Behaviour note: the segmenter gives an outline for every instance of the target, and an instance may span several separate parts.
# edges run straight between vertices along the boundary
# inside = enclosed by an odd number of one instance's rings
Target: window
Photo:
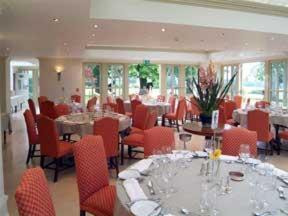
[[[272,61],[269,66],[270,68],[270,75],[271,73],[270,80],[270,100],[271,102],[281,106],[287,106],[287,96],[288,92],[287,85],[288,80],[287,82],[288,74],[287,76],[288,62],[286,61]]]
[[[167,95],[178,95],[179,93],[179,66],[177,65],[167,65],[166,70],[167,80],[166,78],[167,84],[166,82],[167,91]]]
[[[193,83],[192,85],[193,79],[194,78],[197,82],[198,76],[198,68],[200,67],[196,66],[186,66],[185,69],[185,84],[186,94],[192,94],[192,92],[188,86],[188,84],[191,88],[193,86],[193,91],[196,91],[196,89],[194,89]]]
[[[250,98],[251,102],[253,105],[256,101],[263,100],[264,96],[265,84],[265,63],[263,62],[254,62],[252,63],[244,63],[242,66],[242,74],[241,91],[242,95],[245,99]]]
[[[239,65],[224,65],[223,68],[223,82],[225,86],[230,80],[234,74],[238,72],[239,72]],[[238,74],[235,78],[233,83],[228,93],[231,99],[232,98],[239,93],[239,87],[238,82],[239,84],[239,78],[240,74],[238,73]]]
[[[123,83],[124,65],[114,64],[113,65],[109,65],[108,70],[108,93],[109,95],[113,95],[115,97],[123,96]]]
[[[85,104],[86,104],[88,100],[94,96],[97,96],[98,100],[100,99],[100,66],[99,64],[91,63],[86,63],[83,65],[84,71],[84,83],[85,81],[84,90],[84,94]]]
[[[155,64],[133,64],[129,65],[129,95],[132,94],[140,94],[140,95],[148,93],[148,88],[150,89],[149,93],[152,97],[156,97],[160,94],[159,81],[159,72],[160,68],[159,65]]]

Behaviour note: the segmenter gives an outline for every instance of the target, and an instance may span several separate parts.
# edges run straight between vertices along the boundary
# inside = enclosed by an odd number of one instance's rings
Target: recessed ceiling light
[[[65,42],[62,44],[65,46],[69,45]]]
[[[8,47],[7,46],[6,51],[9,51],[11,49]]]
[[[248,46],[248,42],[245,42],[245,46]]]
[[[99,26],[96,24],[93,25],[94,28],[98,28]]]
[[[164,32],[167,30],[164,28],[162,28],[161,31]]]
[[[271,37],[270,40],[273,41],[276,39],[273,37]]]
[[[61,20],[58,18],[53,18],[53,20],[52,18],[53,22],[59,22]]]
[[[92,37],[95,37],[97,35],[93,34],[92,33]]]

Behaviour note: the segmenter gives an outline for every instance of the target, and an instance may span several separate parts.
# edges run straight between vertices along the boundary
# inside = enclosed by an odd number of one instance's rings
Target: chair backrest
[[[270,102],[266,101],[259,101],[255,103],[255,107],[258,108],[267,108],[265,107],[270,106]]]
[[[106,102],[109,104],[110,103],[114,103],[113,97],[111,96],[107,96],[106,98]]]
[[[30,144],[38,144],[38,136],[36,128],[36,124],[31,111],[27,109],[26,109],[24,113],[23,113],[26,125],[27,132],[29,143]]]
[[[241,144],[248,144],[250,147],[250,152],[253,156],[257,156],[257,133],[254,131],[250,131],[244,128],[240,128],[234,127],[228,130],[224,130],[223,134],[222,147],[222,153],[225,155],[239,156],[239,149]]]
[[[136,110],[132,120],[133,120],[132,125],[134,127],[144,130],[146,126],[149,114],[149,112],[148,107],[142,104],[141,104],[136,107]]]
[[[242,104],[242,96],[238,95],[234,96],[234,101],[236,105],[236,108],[239,109],[241,108]]]
[[[248,111],[247,122],[247,126],[248,130],[254,131],[257,132],[257,139],[258,141],[269,142],[270,140],[270,128],[269,117],[269,113],[257,109],[255,110]]]
[[[170,96],[168,100],[169,105],[170,103],[170,108],[169,112],[172,113],[176,112],[175,111],[175,109],[176,97],[174,96]]]
[[[28,105],[31,112],[33,116],[35,122],[36,122],[36,118],[37,114],[36,113],[36,109],[34,101],[30,98],[29,100],[28,98]]]
[[[39,121],[37,126],[38,126],[39,139],[40,143],[40,147],[41,155],[44,155],[52,157],[56,157],[58,155],[59,149],[59,136],[57,131],[56,124],[54,120],[42,115],[40,115]]]
[[[81,101],[81,96],[79,95],[71,95],[71,99],[72,103],[73,101],[77,103],[80,103]]]
[[[108,110],[114,112],[118,112],[118,105],[115,103],[107,103],[103,104],[103,110]]]
[[[136,99],[134,99],[131,101],[131,105],[132,117],[132,119],[135,113],[136,109],[137,106],[142,104],[142,102]]]
[[[174,149],[175,145],[175,140],[174,133],[172,128],[162,127],[154,127],[152,128],[144,131],[144,157],[147,157],[153,154],[154,150],[161,150],[163,147],[168,146],[172,148],[170,149]]]
[[[165,102],[165,98],[166,99],[164,95],[158,95],[157,97],[157,101],[160,102]]]
[[[97,103],[97,97],[96,96],[92,97],[92,98],[88,100],[87,105],[87,111],[89,112],[93,112],[95,107]]]
[[[45,96],[39,96],[38,98],[38,102],[40,113],[42,112],[42,103],[48,100],[49,99]]]
[[[124,102],[121,98],[117,98],[116,101],[118,109],[118,113],[123,114],[125,114],[125,111]]]
[[[68,115],[71,113],[71,110],[68,104],[62,103],[57,105],[56,104],[55,108],[58,118],[59,116]]]
[[[109,185],[109,179],[107,163],[105,151],[102,137],[100,136],[86,135],[79,141],[74,145],[74,155],[75,159],[76,175],[80,201],[80,205],[89,197],[102,188]]]
[[[183,98],[182,100],[179,100],[178,103],[176,113],[176,117],[178,120],[182,120],[184,118],[186,110],[187,107],[186,102]]]
[[[46,100],[48,101],[45,101],[41,103],[42,109],[42,110],[41,114],[46,116],[52,119],[56,119],[58,117],[55,107],[54,102],[52,101]]]
[[[96,121],[94,121],[94,135],[99,135],[102,137],[107,158],[118,156],[119,132],[118,134],[119,128],[119,120],[108,117],[104,117]]]
[[[27,169],[22,176],[21,181],[15,192],[15,199],[17,204],[18,210],[20,216],[54,216],[56,215],[51,196],[49,190],[48,184],[44,172],[40,167],[35,168]]]
[[[227,121],[228,119],[232,119],[233,118],[232,116],[233,112],[236,108],[236,103],[233,101],[226,101],[224,104],[224,108]]]
[[[145,129],[146,129],[146,130],[154,127],[157,120],[157,113],[154,111],[153,111],[149,113],[148,118]]]
[[[227,120],[226,117],[225,110],[223,106],[219,106],[219,107],[218,111],[219,109],[218,124],[220,127],[225,125]]]

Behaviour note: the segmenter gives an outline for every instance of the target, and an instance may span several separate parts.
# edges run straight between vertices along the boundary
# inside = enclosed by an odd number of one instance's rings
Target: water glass
[[[241,144],[239,150],[239,156],[242,161],[246,162],[247,160],[250,156],[250,146],[247,144]]]

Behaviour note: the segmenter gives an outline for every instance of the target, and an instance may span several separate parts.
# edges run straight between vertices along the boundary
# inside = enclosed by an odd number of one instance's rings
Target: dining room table
[[[162,155],[155,155],[137,162],[119,173],[119,175],[116,185],[117,196],[114,211],[114,215],[128,216],[133,215],[139,216],[170,215],[184,215],[199,216],[203,215],[240,216],[262,216],[275,215],[279,216],[288,214],[288,206],[286,198],[288,195],[288,173],[266,162],[264,163],[259,160],[251,158],[247,158],[246,162],[234,156],[221,155],[217,162],[220,164],[218,174],[214,176],[203,170],[211,161],[204,152],[191,152],[181,150],[172,154]],[[243,174],[242,178],[235,178],[234,172]],[[167,172],[171,174],[168,181]]]
[[[66,115],[61,116],[56,119],[55,120],[59,135],[61,136],[65,134],[76,134],[80,136],[81,137],[88,134],[93,134],[93,129],[94,121],[100,120],[101,118],[108,117],[119,120],[119,132],[123,132],[130,128],[131,123],[131,119],[128,116],[113,112],[110,111],[98,110],[94,112],[73,113]]]
[[[149,112],[155,111],[156,112],[158,117],[160,117],[165,114],[168,113],[169,113],[171,104],[167,102],[160,102],[153,100],[149,100],[151,101],[142,101],[142,105],[143,104],[148,107]],[[132,111],[131,104],[130,100],[126,100],[125,102],[124,100],[124,108],[126,112],[130,112]]]

